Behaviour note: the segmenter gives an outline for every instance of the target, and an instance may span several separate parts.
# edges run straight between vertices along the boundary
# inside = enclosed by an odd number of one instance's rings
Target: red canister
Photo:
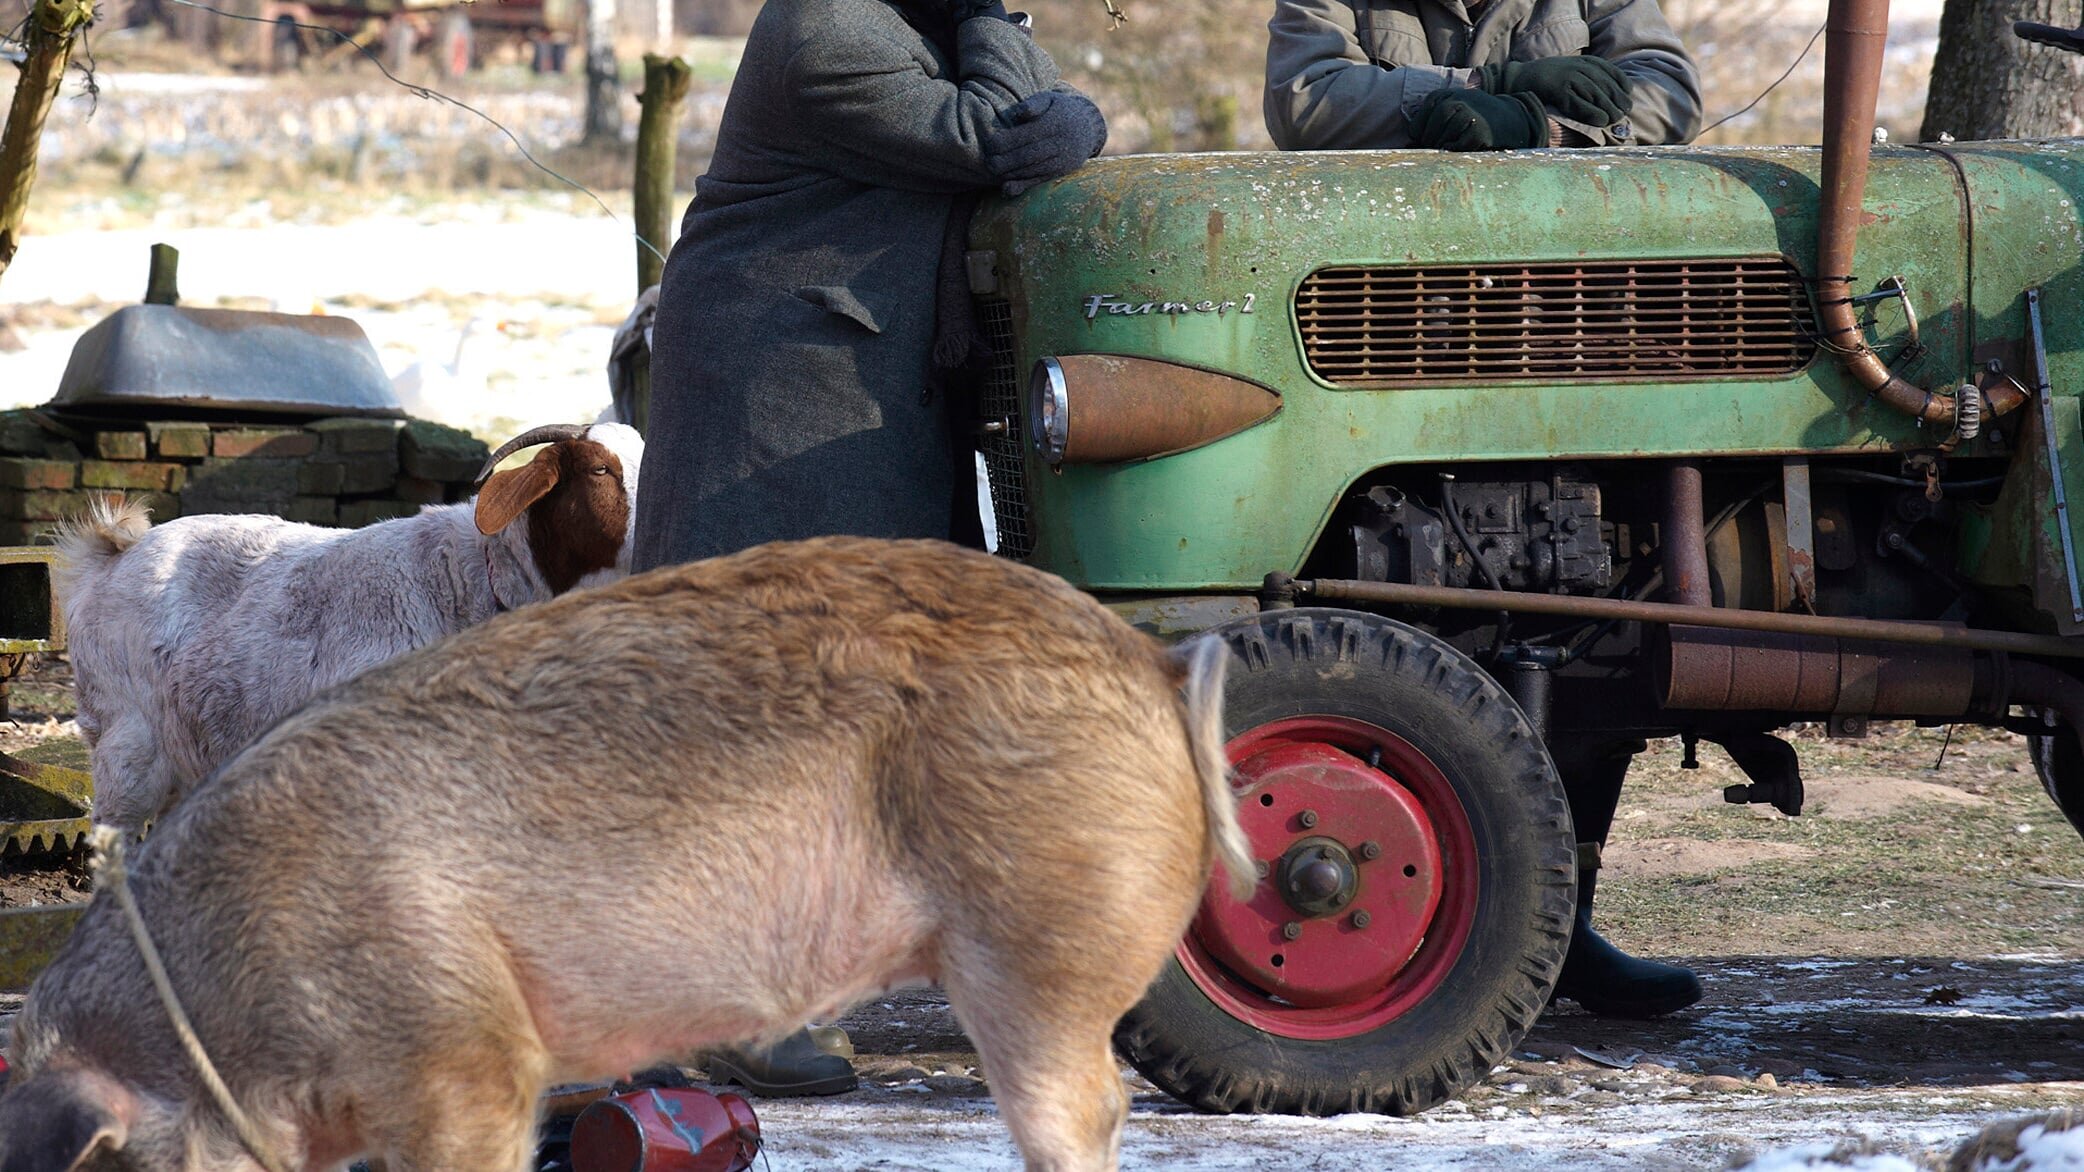
[[[760,1146],[758,1121],[748,1102],[740,1095],[692,1089],[658,1088],[610,1096],[589,1105],[574,1122],[570,1143],[570,1165],[574,1172],[744,1172],[751,1167]]]

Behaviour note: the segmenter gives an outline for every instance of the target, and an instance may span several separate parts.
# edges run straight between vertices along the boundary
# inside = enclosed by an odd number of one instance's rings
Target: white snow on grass
[[[1436,1172],[1580,1172],[1725,1167],[1731,1158],[1762,1152],[1748,1172],[1855,1169],[1859,1172],[1919,1172],[1920,1166],[1901,1155],[1868,1155],[1849,1165],[1815,1162],[1833,1150],[1871,1148],[1902,1153],[1945,1152],[1993,1120],[1971,1109],[1919,1114],[1915,1121],[1891,1121],[1887,1113],[1917,1100],[1888,1092],[1874,1096],[1820,1096],[1698,1100],[1690,1096],[1590,1110],[1562,1106],[1537,1115],[1525,1110],[1451,1104],[1413,1119],[1356,1114],[1319,1119],[1278,1116],[1213,1116],[1139,1099],[1125,1130],[1121,1166],[1184,1172]],[[773,1172],[839,1169],[903,1169],[1013,1172],[1022,1166],[1013,1144],[990,1100],[907,1097],[900,1099],[762,1100],[755,1103]],[[2037,1166],[2004,1172],[2044,1172]]]

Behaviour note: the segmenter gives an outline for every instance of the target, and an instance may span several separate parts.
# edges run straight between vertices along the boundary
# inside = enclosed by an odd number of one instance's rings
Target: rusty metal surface
[[[1675,625],[1670,628],[1660,672],[1660,700],[1666,708],[1902,717],[1965,715],[1970,709],[1974,679],[1974,651],[1959,647],[1909,647],[1824,636]]]
[[[1688,378],[1785,378],[1800,372],[1814,357],[1809,304],[1801,276],[1785,258],[1636,259],[1578,263],[1343,266],[1320,269],[1302,280],[1294,308],[1307,364],[1316,376],[1341,387],[1383,387],[1531,379],[1554,381],[1670,380]]]
[[[58,905],[0,909],[0,990],[15,991],[26,989],[37,974],[47,965],[68,938],[88,905],[84,904]]]
[[[2057,443],[2052,390],[2047,371],[2047,360],[2040,308],[2040,290],[2031,288],[2025,292],[2037,384],[2035,396],[2039,404],[2051,475],[2052,507],[2060,544],[2063,575],[2066,581],[2071,622],[2084,622],[2084,597],[2080,597],[2079,571],[2074,543],[2071,512],[2062,467],[2061,446]]]
[[[80,336],[50,406],[78,410],[117,408],[225,408],[309,416],[359,415],[401,418],[403,409],[371,343],[358,325],[347,318],[136,304],[118,310]]]
[[[1915,386],[1896,375],[1869,346],[1857,323],[1851,290],[1857,238],[1863,215],[1877,100],[1887,34],[1888,0],[1831,0],[1827,21],[1823,159],[1819,201],[1816,274],[1818,311],[1824,341],[1854,378],[1884,403],[1915,418],[1948,427],[1954,423],[1954,401]]]
[[[1806,610],[1813,610],[1817,589],[1814,511],[1809,462],[1805,457],[1791,457],[1783,461],[1782,479],[1785,522],[1788,584],[1792,604]]]
[[[1102,596],[1101,603],[1136,628],[1159,638],[1171,639],[1194,634],[1235,619],[1257,613],[1261,608],[1257,599],[1248,595],[1191,595],[1171,597],[1136,597],[1117,600]]]
[[[1274,415],[1282,406],[1279,394],[1242,379],[1179,363],[1110,355],[1085,354],[1058,356],[1067,393],[1065,463],[1107,463],[1143,459],[1189,450],[1230,436]]]
[[[1668,476],[1666,511],[1661,543],[1668,597],[1673,603],[1704,608],[1713,605],[1706,544],[1702,478],[1699,462],[1682,460],[1672,463]]]
[[[2066,658],[2084,658],[2084,639],[1895,621],[1779,613],[1596,597],[1584,597],[1348,580],[1295,580],[1295,590],[1322,600],[1528,613],[1831,636],[1887,643],[1956,647]]]
[[[0,857],[32,853],[65,853],[75,848],[91,828],[92,780],[85,770],[0,753]]]

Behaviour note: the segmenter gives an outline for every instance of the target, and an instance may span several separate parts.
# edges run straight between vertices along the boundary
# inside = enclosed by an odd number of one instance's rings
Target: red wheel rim
[[[1251,899],[1240,903],[1214,884],[1176,955],[1198,987],[1229,1014],[1267,1033],[1304,1040],[1341,1039],[1377,1029],[1411,1010],[1441,984],[1465,945],[1474,923],[1478,892],[1474,837],[1464,807],[1445,776],[1424,753],[1398,735],[1362,720],[1312,715],[1273,721],[1242,734],[1226,746],[1242,802],[1240,815],[1255,854],[1269,868]],[[1299,911],[1282,892],[1292,871],[1327,852],[1352,861],[1319,873],[1353,875],[1351,898],[1331,897],[1334,910]],[[1370,913],[1356,928],[1355,912]],[[1380,852],[1364,859],[1364,845]]]

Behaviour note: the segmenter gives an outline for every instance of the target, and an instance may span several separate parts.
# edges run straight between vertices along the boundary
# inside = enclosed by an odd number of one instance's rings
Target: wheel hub
[[[1218,885],[1206,898],[1194,930],[1199,944],[1240,978],[1281,1001],[1305,1009],[1340,1005],[1382,990],[1409,963],[1425,939],[1444,891],[1441,856],[1433,823],[1415,797],[1381,766],[1319,740],[1280,740],[1263,742],[1237,763],[1234,778],[1240,789],[1240,820],[1266,878],[1247,901],[1235,901]]]
[[[1282,857],[1278,872],[1280,893],[1284,901],[1299,914],[1310,918],[1334,914],[1352,902],[1359,878],[1352,856],[1342,844],[1333,839],[1314,837],[1297,841]]]

